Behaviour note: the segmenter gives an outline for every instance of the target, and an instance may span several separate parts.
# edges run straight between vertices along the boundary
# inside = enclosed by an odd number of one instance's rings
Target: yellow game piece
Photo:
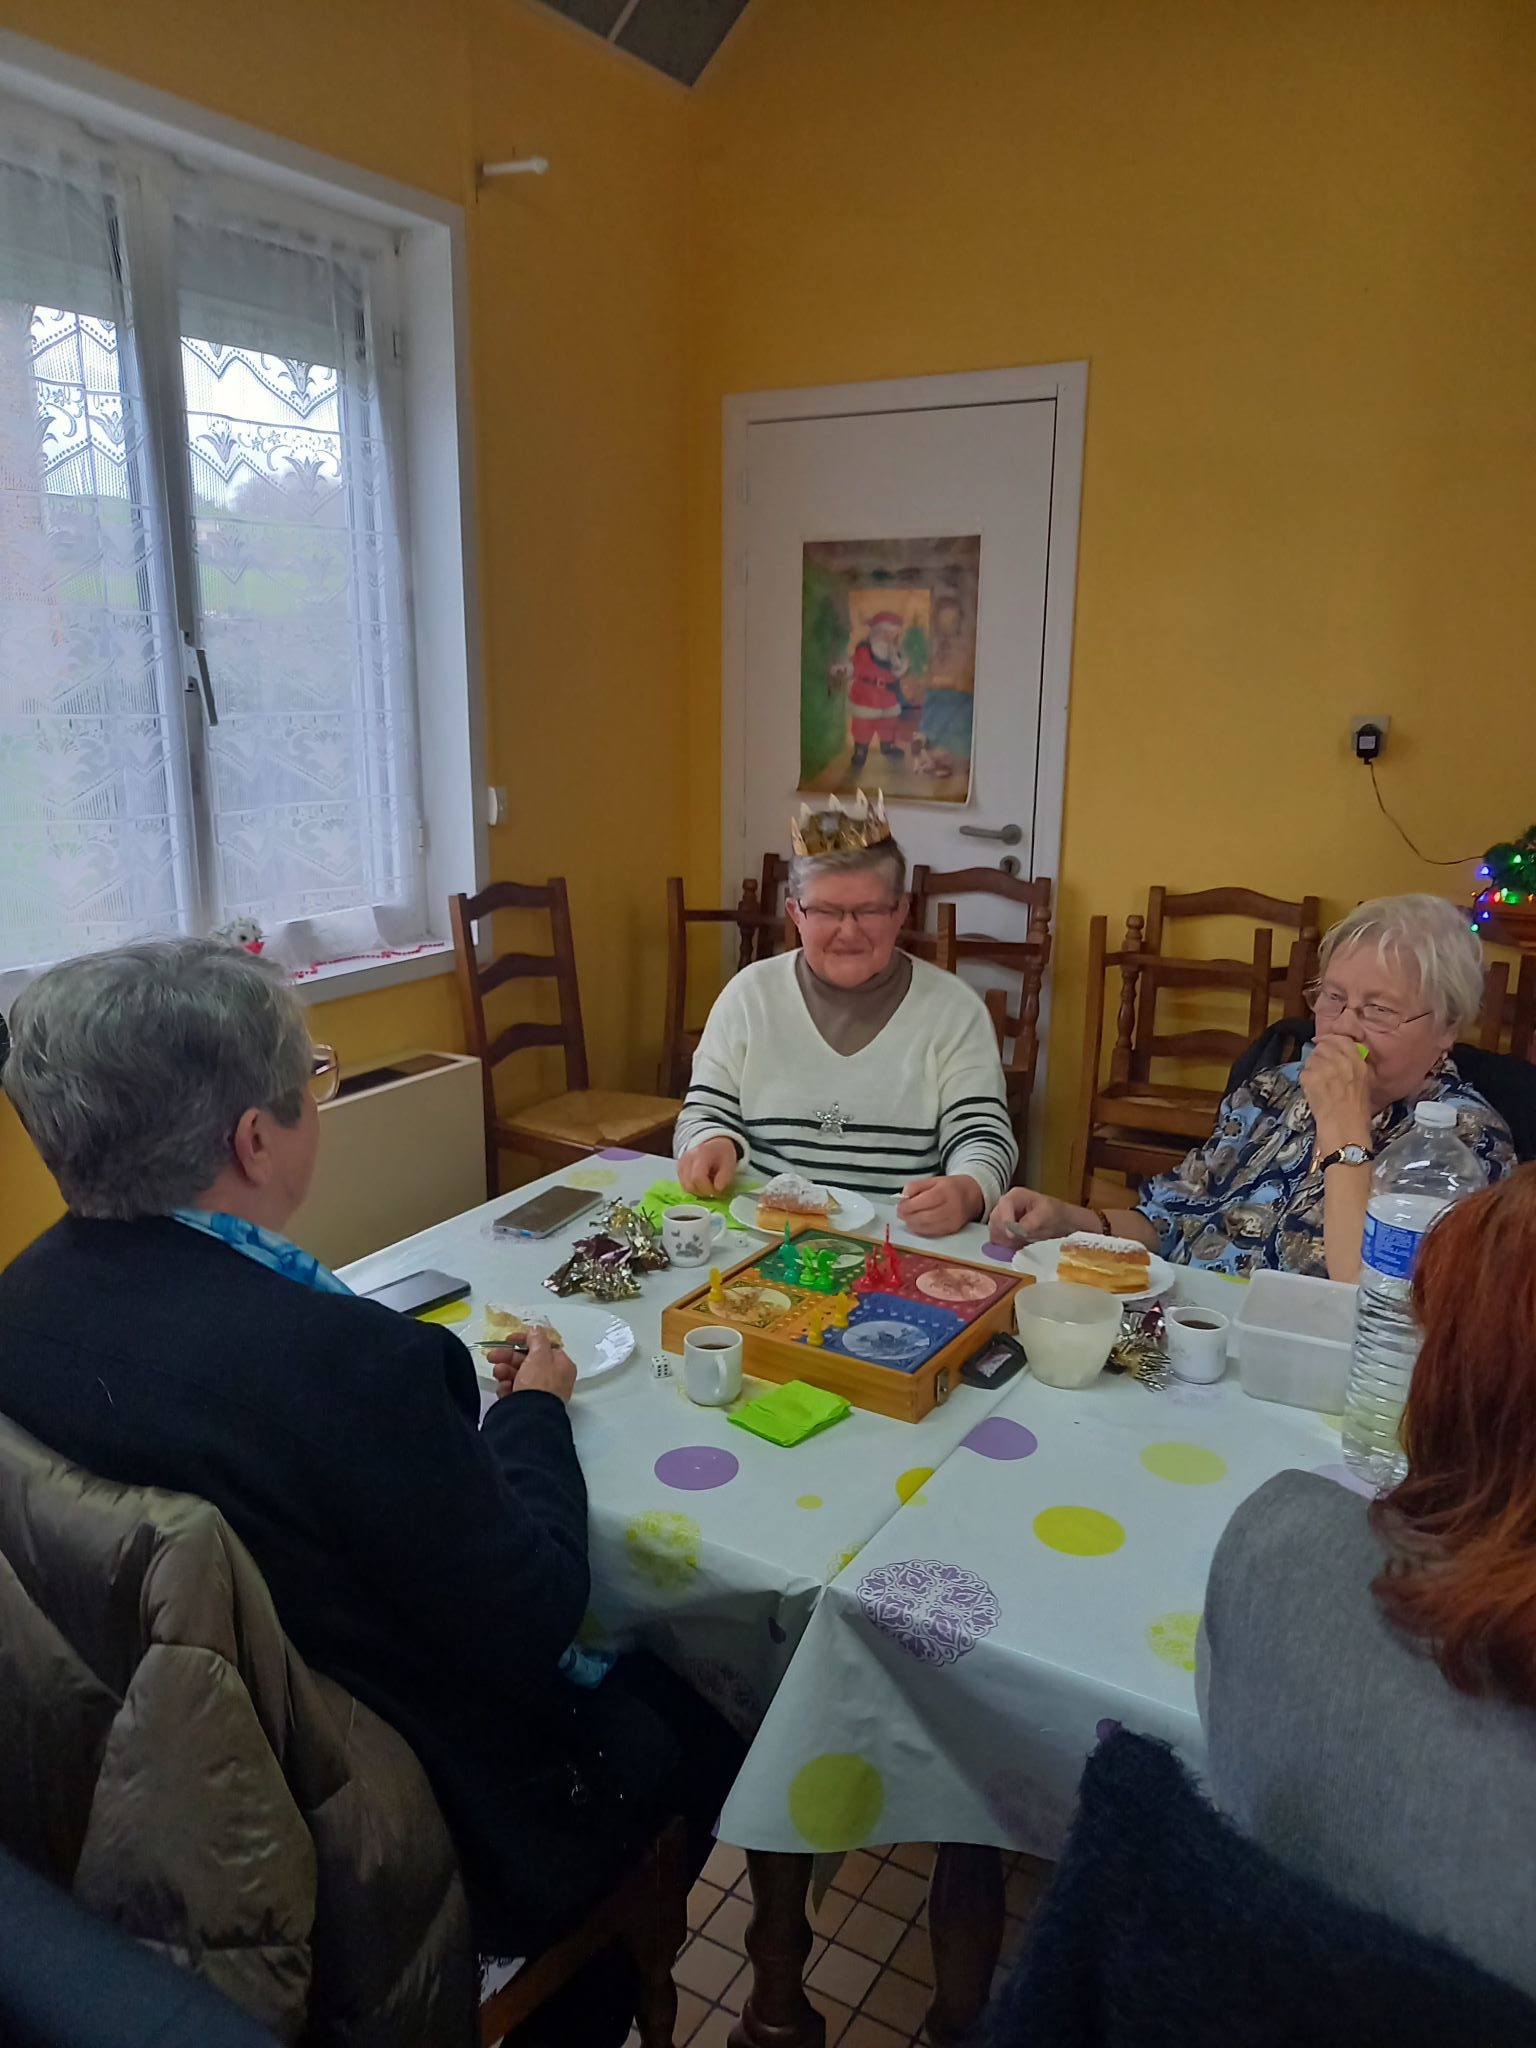
[[[712,1304],[718,1304],[724,1301],[724,1289],[721,1268],[712,1268],[710,1273],[709,1300]]]
[[[844,1292],[840,1291],[833,1302],[832,1327],[840,1331],[849,1327],[851,1309],[853,1305],[851,1298]]]
[[[818,1306],[810,1311],[806,1341],[808,1346],[818,1348],[823,1347],[824,1311]]]

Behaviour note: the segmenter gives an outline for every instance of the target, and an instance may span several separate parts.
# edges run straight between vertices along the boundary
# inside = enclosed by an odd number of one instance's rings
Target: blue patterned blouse
[[[1169,1261],[1238,1274],[1269,1268],[1325,1277],[1323,1176],[1312,1167],[1315,1129],[1311,1108],[1300,1085],[1300,1061],[1258,1071],[1221,1102],[1211,1139],[1191,1151],[1178,1168],[1144,1183],[1135,1207],[1159,1232],[1161,1254]],[[1391,1104],[1373,1120],[1372,1143],[1377,1152],[1407,1123],[1417,1100],[1451,1100],[1457,1105],[1459,1135],[1485,1164],[1491,1182],[1511,1170],[1516,1159],[1507,1126],[1487,1101],[1463,1081],[1447,1056],[1411,1100]]]

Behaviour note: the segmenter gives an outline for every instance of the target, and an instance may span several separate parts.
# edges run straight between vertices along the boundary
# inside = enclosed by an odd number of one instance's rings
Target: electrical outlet
[[[1368,762],[1378,760],[1384,751],[1392,720],[1388,714],[1363,714],[1353,717],[1350,726],[1350,745],[1352,754],[1358,759]],[[1375,727],[1379,737],[1373,750],[1368,741],[1363,743],[1360,736],[1365,729]]]

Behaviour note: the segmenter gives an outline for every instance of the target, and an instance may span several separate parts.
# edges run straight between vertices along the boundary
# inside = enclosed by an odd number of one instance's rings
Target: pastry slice
[[[545,1330],[552,1346],[563,1349],[563,1341],[558,1331],[542,1317],[531,1323],[516,1312],[488,1304],[483,1312],[484,1333],[477,1341],[479,1349],[495,1346],[526,1346],[531,1330],[536,1327]]]
[[[1058,1255],[1057,1278],[1062,1281],[1091,1286],[1118,1296],[1146,1292],[1151,1286],[1150,1255],[1146,1247],[1133,1240],[1084,1232],[1071,1234],[1063,1241]]]
[[[839,1206],[837,1199],[829,1190],[799,1175],[786,1173],[773,1177],[759,1192],[755,1226],[762,1232],[781,1236],[787,1226],[792,1236],[826,1223]]]

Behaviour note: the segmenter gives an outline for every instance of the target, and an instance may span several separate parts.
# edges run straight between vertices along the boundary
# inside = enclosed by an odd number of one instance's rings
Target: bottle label
[[[1386,1222],[1368,1212],[1362,1247],[1362,1261],[1383,1276],[1406,1279],[1410,1276],[1424,1233]]]

